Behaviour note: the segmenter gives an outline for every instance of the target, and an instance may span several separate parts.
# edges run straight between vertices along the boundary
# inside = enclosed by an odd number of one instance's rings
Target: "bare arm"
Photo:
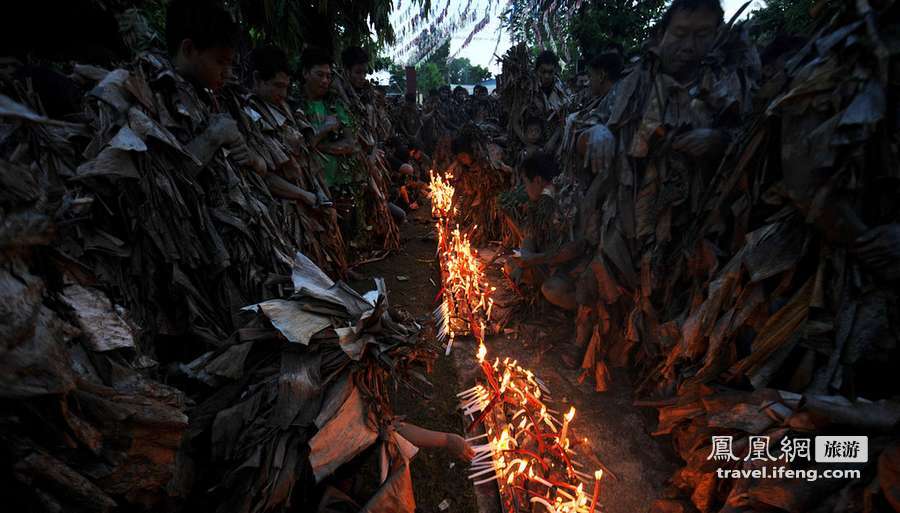
[[[267,174],[266,179],[269,189],[275,197],[302,202],[311,207],[315,207],[317,203],[316,195],[297,186],[289,182],[281,177],[274,174]]]
[[[421,448],[444,448],[457,458],[465,460],[470,460],[474,455],[474,451],[462,437],[456,434],[434,431],[423,428],[404,422],[397,422],[397,432],[412,443]]]

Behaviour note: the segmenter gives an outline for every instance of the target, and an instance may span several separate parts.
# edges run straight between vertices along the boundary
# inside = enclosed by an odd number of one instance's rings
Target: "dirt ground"
[[[490,356],[509,356],[535,372],[551,389],[553,409],[564,412],[572,404],[578,412],[570,430],[579,438],[587,437],[591,441],[589,450],[616,476],[604,477],[602,500],[604,513],[638,513],[648,511],[654,499],[660,496],[666,479],[677,466],[669,441],[649,436],[655,426],[654,411],[633,406],[632,387],[628,374],[620,369],[612,369],[612,383],[608,392],[596,393],[590,380],[578,384],[578,372],[566,369],[559,358],[572,334],[570,319],[548,307],[517,316],[506,332],[486,340]],[[357,269],[362,275],[385,277],[391,304],[410,311],[425,327],[422,336],[433,337],[432,313],[439,280],[431,221],[424,207],[402,227],[402,250],[384,260],[367,264]],[[423,399],[401,388],[396,397],[396,413],[407,415],[410,422],[432,429],[463,433],[463,420],[456,408],[456,392],[473,385],[478,371],[472,364],[475,347],[471,340],[457,339],[450,358],[440,355],[430,378],[434,386],[432,399]],[[476,512],[475,491],[467,478],[466,466],[454,461],[441,451],[421,451],[411,463],[418,510],[430,513]],[[490,281],[502,289],[499,262],[495,262],[488,272]],[[491,255],[493,248],[484,248],[481,256]],[[590,468],[589,455],[579,458]],[[358,285],[371,289],[370,281]],[[448,507],[442,510],[438,507],[444,500]]]
[[[363,265],[355,270],[366,277],[384,277],[388,290],[388,296],[392,306],[408,310],[424,327],[422,337],[433,337],[433,318],[434,299],[438,292],[439,274],[436,258],[436,242],[432,236],[432,224],[424,206],[401,227],[401,250],[384,260]],[[477,511],[474,490],[467,478],[466,465],[455,460],[442,451],[432,450],[421,450],[412,461],[411,470],[418,510],[424,513],[442,513],[439,506],[446,499],[448,507],[443,513],[467,513]],[[462,434],[465,428],[460,413],[456,410],[457,374],[452,362],[441,353],[431,374],[426,377],[434,384],[432,399],[425,399],[402,387],[395,394],[395,413],[407,416],[407,421],[425,428]],[[355,288],[368,290],[374,287],[370,279],[352,284]]]

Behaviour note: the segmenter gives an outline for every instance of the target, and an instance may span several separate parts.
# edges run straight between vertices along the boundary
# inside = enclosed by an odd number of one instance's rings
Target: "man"
[[[363,213],[368,234],[372,239],[358,242],[380,242],[384,249],[396,249],[399,245],[399,231],[396,224],[405,220],[405,212],[396,205],[388,202],[391,186],[391,176],[382,147],[385,141],[392,136],[392,129],[383,96],[366,78],[370,64],[369,53],[361,47],[348,47],[341,54],[343,68],[333,86],[336,92],[348,102],[349,112],[355,121],[357,141],[361,151],[357,163],[364,168],[360,174],[368,177],[364,186],[365,193]]]
[[[657,27],[656,43],[636,68],[609,92],[594,114],[601,123],[581,133],[578,147],[595,178],[579,207],[586,218],[597,217],[595,232],[586,234],[598,242],[592,266],[597,285],[596,312],[589,297],[579,318],[597,316],[602,322],[586,354],[600,355],[594,346],[603,345],[615,365],[623,365],[633,357],[639,334],[650,330],[636,325],[627,341],[618,325],[630,320],[654,320],[657,310],[674,303],[678,287],[660,288],[671,271],[666,266],[670,251],[689,222],[698,215],[699,200],[730,138],[752,106],[745,102],[759,72],[754,50],[741,43],[740,26],[719,41],[731,52],[719,51],[714,59],[707,59],[722,25],[723,12],[718,0],[674,0]],[[699,97],[695,94],[702,80],[705,90],[716,92]],[[597,367],[598,390],[606,387],[599,380],[601,370]],[[586,330],[578,330],[584,336],[576,343],[585,344]],[[631,298],[639,298],[639,304],[631,304]],[[746,79],[734,81],[736,74]],[[584,361],[585,368],[595,363]]]
[[[558,165],[551,155],[539,152],[528,156],[519,167],[519,171],[523,176],[525,189],[528,199],[523,225],[521,230],[522,238],[521,247],[505,267],[506,274],[518,284],[526,284],[539,291],[549,303],[567,310],[574,310],[576,306],[574,299],[574,283],[567,275],[566,263],[570,261],[572,252],[565,247],[568,232],[556,201],[553,180],[559,173]]]
[[[455,180],[456,194],[454,201],[461,215],[460,224],[479,227],[474,236],[473,243],[477,244],[497,239],[501,236],[502,222],[501,212],[498,203],[498,195],[508,187],[512,169],[500,160],[501,150],[494,144],[487,142],[477,127],[470,124],[465,127],[457,137],[452,140],[450,147],[453,160],[449,170]]]
[[[363,202],[368,178],[365,174],[365,168],[359,164],[360,150],[356,137],[356,126],[345,105],[331,93],[332,79],[332,58],[326,51],[315,47],[307,47],[301,56],[304,101],[303,108],[312,129],[310,138],[311,146],[320,153],[316,162],[337,209],[344,239],[351,243],[365,226],[365,211]]]
[[[321,177],[311,166],[312,154],[303,133],[311,128],[301,111],[294,114],[285,102],[290,86],[290,71],[286,55],[281,49],[273,46],[265,46],[253,50],[249,57],[252,94],[239,94],[235,103],[241,107],[234,115],[243,119],[242,126],[246,138],[267,163],[265,180],[273,197],[282,200],[272,205],[279,210],[277,215],[282,221],[282,228],[296,247],[323,269],[338,277],[343,277],[347,271],[346,250],[337,223],[337,217],[326,186]]]
[[[600,101],[605,97],[619,79],[623,68],[623,63],[622,58],[619,54],[611,52],[607,52],[592,58],[588,65],[589,86],[591,95],[591,101]]]
[[[559,67],[559,60],[555,53],[549,50],[545,50],[539,54],[535,62],[535,70],[537,77],[536,84],[537,88],[533,91],[531,103],[529,107],[533,114],[545,120],[547,124],[547,139],[542,150],[551,153],[555,153],[561,140],[566,106],[570,100],[571,92],[558,77]],[[525,141],[524,135],[519,127],[520,140]]]

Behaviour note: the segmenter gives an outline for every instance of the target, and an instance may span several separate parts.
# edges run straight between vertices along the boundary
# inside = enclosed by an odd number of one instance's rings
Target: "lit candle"
[[[596,505],[599,497],[600,489],[600,481],[603,474],[603,470],[597,470],[594,474],[594,486],[590,508],[590,513],[594,513],[596,509]]]
[[[575,414],[575,409],[573,405],[568,412],[564,417],[564,420],[561,432],[560,433],[559,442],[564,445],[566,440],[567,432],[569,424]]]
[[[548,487],[552,487],[553,485],[539,476],[534,473],[533,468],[529,468],[528,476],[530,480],[537,482],[543,485]]]

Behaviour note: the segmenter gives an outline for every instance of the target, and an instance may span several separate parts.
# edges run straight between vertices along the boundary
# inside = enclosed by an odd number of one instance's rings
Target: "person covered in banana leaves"
[[[582,251],[577,244],[573,245],[557,201],[553,180],[559,173],[559,165],[551,154],[538,152],[528,156],[518,167],[528,199],[520,229],[522,240],[520,248],[516,249],[504,267],[505,273],[522,293],[526,287],[533,292],[539,292],[546,301],[565,310],[575,310],[573,270],[572,264]]]
[[[312,156],[304,133],[311,134],[312,128],[301,112],[292,112],[286,102],[291,83],[290,70],[285,52],[276,46],[264,46],[254,49],[249,56],[250,91],[234,88],[230,104],[232,115],[241,121],[240,125],[249,145],[263,158],[265,165],[264,177],[272,196],[278,200],[272,206],[278,218],[283,220],[282,230],[290,236],[293,246],[335,277],[344,277],[347,270],[346,251],[337,222],[337,216],[326,185],[311,162]]]
[[[706,220],[699,218],[689,232],[697,235],[683,243],[684,267],[692,273],[691,298],[668,317],[683,320],[677,342],[649,373],[645,393],[666,394],[683,386],[720,382],[757,388],[770,387],[802,394],[837,394],[874,400],[898,396],[898,381],[883,379],[898,368],[900,332],[900,211],[895,200],[900,192],[900,127],[897,123],[898,98],[892,91],[900,79],[897,26],[900,10],[896,4],[874,2],[868,7],[858,3],[836,8],[817,31],[818,38],[785,55],[784,78],[764,108],[762,119],[750,128],[714,178]],[[728,257],[698,259],[697,253]]]
[[[760,71],[759,59],[743,24],[723,24],[723,10],[718,0],[674,0],[657,26],[655,39],[640,62],[607,95],[595,112],[598,124],[580,133],[576,144],[594,174],[591,185],[580,205],[588,239],[596,241],[592,267],[596,289],[585,291],[579,309],[576,334],[576,352],[584,352],[583,367],[597,378],[597,390],[605,390],[607,377],[606,360],[620,367],[638,358],[647,360],[654,344],[636,344],[654,337],[659,309],[677,299],[678,288],[666,287],[668,255],[691,220],[698,215],[703,193],[726,148],[752,109],[752,97]]]
[[[221,107],[217,94],[229,80],[239,31],[229,13],[213,2],[175,0],[167,5],[165,34],[169,54],[142,53],[131,67],[110,72],[92,92],[88,101],[99,128],[85,155],[84,171],[94,169],[95,178],[80,181],[80,185],[102,199],[103,210],[95,212],[93,228],[80,232],[93,240],[117,241],[114,251],[88,251],[82,255],[124,302],[151,339],[159,333],[212,345],[219,344],[234,328],[234,318],[242,306],[278,292],[271,283],[288,280],[294,248],[267,206],[273,202],[262,174],[265,163],[247,144],[234,118]],[[95,181],[102,180],[106,169],[130,177],[113,188]]]
[[[499,193],[508,189],[513,170],[502,159],[502,149],[481,137],[480,132],[476,125],[470,124],[464,127],[459,135],[452,140],[450,147],[452,158],[449,170],[453,177],[456,190],[454,201],[460,213],[459,225],[479,227],[473,235],[473,243],[480,244],[501,239],[504,225],[499,203]]]
[[[301,61],[303,81],[301,109],[305,114],[312,130],[309,140],[316,156],[313,161],[319,169],[336,208],[343,237],[349,246],[359,246],[354,240],[366,229],[365,201],[368,179],[366,167],[360,164],[362,153],[356,134],[357,125],[347,106],[332,90],[333,72],[331,55],[321,48],[309,47],[302,52]]]
[[[559,194],[560,206],[569,225],[581,235],[586,231],[585,226],[578,226],[587,220],[577,219],[578,208],[594,179],[593,168],[584,156],[584,152],[578,153],[576,146],[582,133],[601,122],[598,107],[621,77],[623,66],[623,59],[617,51],[608,51],[595,56],[588,61],[589,97],[574,113],[567,115],[560,155],[562,171],[555,181]],[[596,168],[604,167],[599,164]],[[581,144],[586,144],[582,139]]]
[[[345,106],[353,119],[360,153],[356,164],[363,168],[358,174],[365,177],[363,204],[364,229],[358,235],[356,245],[361,249],[376,246],[390,250],[399,248],[399,231],[397,224],[405,219],[405,213],[389,201],[391,182],[383,145],[392,133],[391,123],[382,94],[373,87],[367,77],[370,67],[369,53],[361,47],[348,47],[341,53],[342,68],[335,71],[332,90]]]
[[[545,50],[540,53],[535,61],[534,70],[537,79],[533,81],[533,87],[530,100],[525,109],[528,114],[536,116],[542,119],[548,128],[545,141],[542,150],[549,153],[555,153],[561,141],[566,109],[572,97],[571,91],[559,77],[559,59],[555,53],[549,50]],[[522,142],[526,140],[524,129],[521,123],[526,118],[520,117],[514,129]]]

